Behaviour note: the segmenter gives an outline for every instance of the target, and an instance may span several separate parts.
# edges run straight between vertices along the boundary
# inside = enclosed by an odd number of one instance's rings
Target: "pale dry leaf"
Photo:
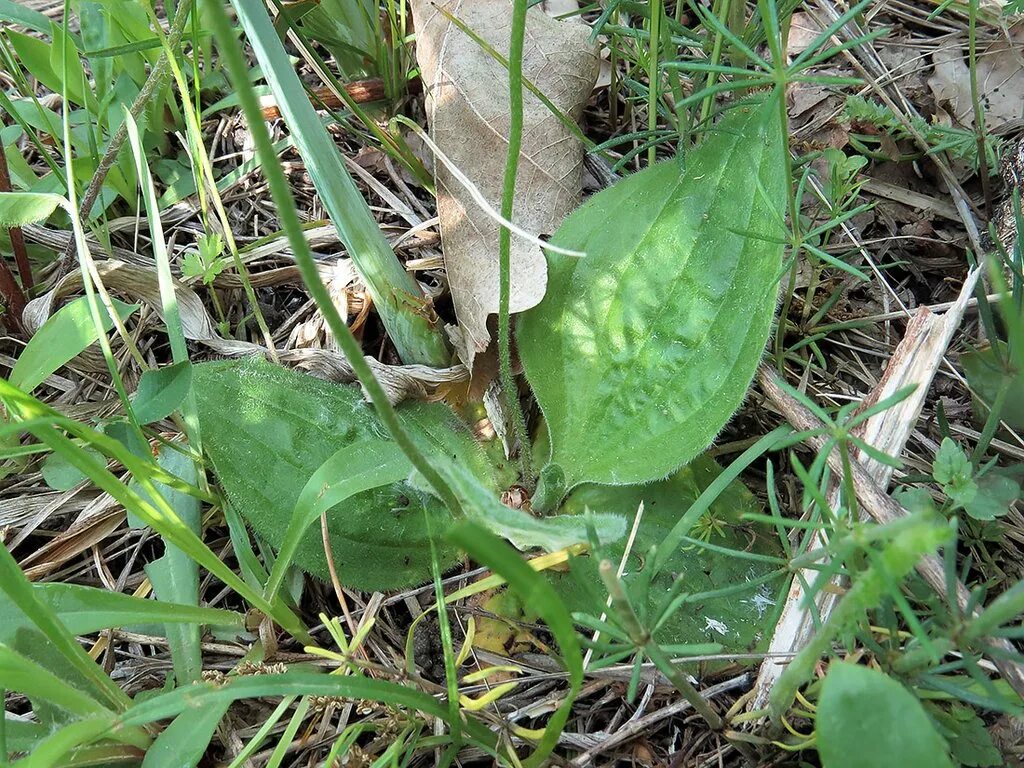
[[[787,55],[794,57],[804,53],[817,38],[823,30],[819,23],[809,14],[798,12],[791,17],[789,36],[787,42]]]
[[[267,348],[250,342],[222,337],[198,294],[185,284],[175,280],[174,287],[183,333],[186,339],[197,342],[226,357],[267,356]],[[396,403],[408,397],[425,398],[439,387],[467,380],[469,372],[461,365],[437,369],[419,365],[391,366],[366,356],[368,363],[392,403]],[[154,268],[109,259],[96,262],[97,273],[110,292],[134,301],[143,301],[160,317],[163,312],[158,279]],[[279,362],[302,369],[320,378],[347,383],[355,380],[355,375],[347,359],[336,349],[299,349],[277,350]],[[59,307],[62,300],[80,292],[82,287],[82,274],[76,271],[64,276],[45,294],[29,302],[23,313],[23,325],[33,335]],[[95,370],[103,370],[102,358],[91,360]],[[88,364],[90,349],[78,361]],[[330,270],[325,263],[320,270]]]
[[[1009,33],[1008,39],[1000,39],[979,52],[977,59],[977,79],[978,95],[985,117],[987,130],[997,131],[1004,124],[1024,117],[1024,26],[1018,26]],[[966,128],[974,127],[974,119],[966,39],[957,39],[939,48],[933,55],[934,73],[927,82],[938,104],[947,104],[955,122]]]
[[[440,11],[453,15],[496,50],[506,56],[509,49],[512,4],[510,0],[413,0],[412,8],[417,31],[417,55],[426,89],[428,116],[434,140],[455,165],[474,183],[494,210],[500,210],[509,125],[508,70]],[[497,313],[499,304],[498,225],[473,202],[443,163],[435,164],[441,236],[448,278],[465,345],[459,350],[466,364],[489,344],[488,316]],[[540,100],[524,88],[524,129],[512,221],[535,236],[554,233],[564,217],[579,204],[582,184],[583,146]],[[576,20],[557,21],[536,6],[528,11],[522,73],[565,114],[576,120],[592,91],[599,66],[596,48],[589,40],[589,27]],[[539,247],[517,237],[512,237],[510,310],[517,313],[533,307],[544,297],[547,281],[546,259]]]

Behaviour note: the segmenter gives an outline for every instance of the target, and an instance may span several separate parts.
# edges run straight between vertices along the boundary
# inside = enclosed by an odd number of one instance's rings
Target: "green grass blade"
[[[442,720],[448,717],[446,708],[428,694],[394,683],[365,677],[332,675],[309,672],[289,672],[282,674],[235,677],[220,685],[197,683],[181,687],[138,703],[119,718],[122,726],[140,726],[175,716],[192,707],[212,702],[229,702],[245,699],[298,695],[344,696],[348,698],[378,701],[419,712]]]
[[[104,715],[78,720],[62,728],[37,744],[30,755],[17,762],[18,768],[54,768],[67,764],[65,757],[71,750],[80,745],[92,742],[109,731],[113,720],[113,715]]]
[[[0,643],[0,679],[3,679],[5,689],[26,694],[51,703],[71,714],[83,717],[107,714],[113,714],[91,696],[71,686],[55,674],[32,660],[16,652],[6,645]]]
[[[171,766],[183,768],[194,768],[204,756],[215,731],[231,702],[212,701],[185,710],[175,718],[150,746],[142,763],[142,768],[163,768]]]
[[[567,609],[546,579],[535,571],[506,543],[476,524],[466,522],[457,525],[449,532],[448,538],[476,560],[504,578],[512,589],[518,593],[523,603],[542,618],[556,640],[568,673],[570,688],[562,703],[549,720],[534,753],[522,762],[525,767],[532,768],[542,765],[551,753],[566,722],[583,679],[582,655],[572,619]]]
[[[289,128],[319,196],[360,274],[366,283],[383,322],[404,362],[439,366],[447,364],[450,357],[440,331],[428,317],[431,311],[413,277],[404,269],[380,231],[366,202],[351,178],[335,146],[312,106],[261,0],[233,0],[237,14],[275,96],[277,104]],[[250,129],[257,130],[250,120]]]
[[[320,515],[355,494],[408,478],[412,466],[396,444],[385,439],[359,442],[341,449],[328,459],[310,478],[301,492],[294,509],[282,544],[278,552],[265,592],[266,599],[273,603],[305,532]]]
[[[19,416],[30,420],[23,425],[57,453],[63,455],[70,463],[88,476],[96,486],[105,491],[164,538],[180,548],[193,560],[205,568],[257,608],[272,618],[294,636],[305,642],[310,640],[308,633],[296,616],[281,603],[270,604],[255,590],[229,568],[178,516],[153,485],[153,477],[174,487],[189,486],[165,472],[155,472],[153,463],[145,463],[117,442],[69,419],[61,417],[34,399],[18,391],[0,378],[0,396],[10,408],[16,407]],[[125,466],[148,496],[148,500],[122,483],[98,461],[58,432],[54,425],[82,437],[87,437],[94,447],[108,451]],[[50,415],[49,423],[39,423],[35,417]]]
[[[84,296],[64,306],[50,317],[36,333],[22,352],[9,377],[10,384],[29,393],[49,376],[96,341],[98,336],[96,327],[93,323],[89,306]],[[123,323],[138,307],[115,300],[114,306]],[[103,331],[107,333],[113,326],[113,319],[104,311]]]
[[[738,477],[741,472],[763,454],[776,448],[782,440],[793,431],[787,426],[782,426],[762,437],[729,465],[700,495],[666,537],[658,552],[653,567],[654,572],[660,572],[670,554],[676,551],[695,524],[707,511],[716,498]]]
[[[201,607],[186,604],[151,600],[83,585],[60,583],[34,584],[33,590],[53,611],[70,633],[77,635],[89,634],[101,630],[129,625],[159,622],[173,624],[202,624],[243,628],[245,616],[233,611]]]
[[[165,553],[161,558],[146,565],[145,571],[153,585],[158,600],[195,606],[199,605],[199,572],[197,563],[185,551],[165,540]],[[169,625],[166,630],[176,681],[180,684],[200,679],[202,671],[199,624]],[[202,535],[200,502],[196,498],[158,484],[156,489],[185,525],[198,537]],[[157,460],[165,468],[193,485],[198,479],[196,463],[185,454],[171,448],[163,448]]]
[[[0,589],[35,625],[75,670],[83,676],[115,711],[125,710],[130,704],[130,700],[102,669],[89,656],[60,620],[52,609],[33,588],[6,547],[0,546]],[[11,683],[3,676],[5,686],[10,687]]]
[[[221,55],[239,95],[274,200],[283,229],[286,233],[305,283],[358,378],[392,437],[416,468],[435,490],[456,517],[462,517],[461,504],[451,488],[426,459],[401,425],[396,412],[363,356],[361,348],[335,307],[331,297],[321,280],[308,243],[305,239],[292,196],[283,173],[274,156],[270,136],[261,115],[259,105],[248,79],[248,71],[224,10],[216,1],[207,0],[207,8],[220,48]],[[278,45],[273,49],[284,55],[272,27],[267,31],[269,20],[261,8],[254,16],[259,19],[259,28],[264,37],[271,36]],[[366,205],[359,195],[359,205]]]
[[[515,438],[519,445],[519,458],[522,478],[532,490],[535,475],[532,466],[531,442],[511,365],[510,317],[511,265],[511,232],[507,226],[499,229],[499,297],[498,330],[499,372],[502,390],[506,393]],[[518,169],[524,128],[523,105],[523,55],[526,21],[527,0],[514,0],[508,72],[510,118],[506,162],[500,215],[507,220],[512,219]]]

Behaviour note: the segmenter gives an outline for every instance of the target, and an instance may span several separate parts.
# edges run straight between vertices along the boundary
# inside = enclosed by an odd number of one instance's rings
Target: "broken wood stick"
[[[945,315],[937,316],[924,307],[909,322],[905,336],[896,350],[882,379],[865,400],[865,406],[882,401],[908,386],[915,386],[914,392],[888,410],[875,415],[864,423],[861,438],[887,455],[900,456],[916,422],[932,380],[978,280],[981,270],[975,269],[969,275],[956,302]],[[825,621],[839,598],[830,590],[819,590],[812,599],[805,593],[802,579],[794,578],[768,651],[768,655],[759,672],[750,706],[754,711],[766,707],[770,691],[783,672],[784,665],[774,659],[791,658],[805,646],[815,630],[814,611]],[[857,452],[852,456],[851,469],[855,493],[864,513],[882,524],[907,515],[906,511],[884,491],[891,478],[892,468]],[[819,419],[781,387],[776,373],[762,366],[758,379],[766,396],[796,429],[811,430],[822,427]],[[933,589],[942,596],[948,595],[944,569],[938,556],[922,559],[917,569]],[[1024,668],[994,654],[993,663],[1017,693],[1024,693]],[[829,465],[839,478],[845,471],[837,448],[828,457]],[[828,537],[822,532],[816,531],[811,533],[807,551],[818,550]],[[966,587],[957,583],[956,600],[961,611],[966,609],[969,597]],[[820,452],[825,447],[826,438],[815,435],[804,441]],[[1007,640],[991,641],[1001,651],[1014,651]],[[838,505],[841,492],[837,489],[830,494],[830,504]],[[808,584],[816,578],[816,572],[806,571]]]

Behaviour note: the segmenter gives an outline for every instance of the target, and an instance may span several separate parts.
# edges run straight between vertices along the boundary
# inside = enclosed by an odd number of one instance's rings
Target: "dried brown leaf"
[[[986,128],[995,132],[1004,124],[1024,116],[1024,27],[1019,26],[1007,34],[1007,39],[998,40],[979,52],[977,60],[977,77],[978,97],[985,115]],[[957,39],[933,53],[934,75],[927,82],[938,104],[948,104],[954,120],[965,128],[973,127],[974,119],[969,70],[966,52],[966,40]]]
[[[187,285],[175,280],[174,286],[183,332],[186,339],[198,342],[226,357],[241,357],[267,354],[267,350],[260,345],[220,336],[213,321],[198,295]],[[441,384],[450,384],[468,379],[468,371],[461,365],[440,369],[419,365],[390,366],[367,356],[367,362],[394,404],[408,397],[425,398]],[[158,279],[154,268],[108,259],[96,263],[97,271],[108,291],[132,300],[143,301],[162,317],[162,305]],[[354,372],[343,354],[337,350],[304,348],[277,351],[279,360],[325,379],[349,383],[355,380]],[[29,302],[23,315],[23,322],[30,335],[38,330],[59,306],[62,299],[78,293],[82,286],[81,274],[73,271],[58,281],[49,292]],[[90,349],[77,362],[88,368]],[[101,370],[102,358],[91,361],[96,370]]]
[[[412,8],[417,30],[417,54],[425,86],[430,127],[437,145],[478,188],[494,210],[500,210],[509,125],[509,95],[507,69],[440,11],[453,15],[501,54],[508,54],[511,25],[511,0],[447,0],[440,2],[413,0]],[[465,345],[460,351],[467,363],[487,346],[490,336],[486,324],[488,316],[499,311],[498,225],[480,209],[441,162],[436,164],[438,208],[446,268]],[[515,195],[513,221],[534,236],[553,233],[564,217],[579,204],[582,179],[583,148],[556,115],[529,91],[524,89],[524,134]],[[529,10],[522,73],[564,113],[576,120],[593,88],[599,65],[596,48],[588,41],[589,29],[577,20],[558,21],[535,7]],[[546,258],[538,247],[520,238],[512,237],[510,311],[521,312],[538,304],[547,288]]]

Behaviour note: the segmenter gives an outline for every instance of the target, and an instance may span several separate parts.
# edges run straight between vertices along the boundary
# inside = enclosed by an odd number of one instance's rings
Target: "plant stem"
[[[178,8],[168,36],[168,46],[160,57],[142,88],[128,110],[133,119],[137,119],[139,115],[150,102],[154,94],[160,91],[166,83],[171,73],[168,51],[177,49],[184,34],[190,8]],[[127,121],[123,121],[111,139],[83,196],[77,212],[84,225],[89,219],[89,214],[99,195],[104,181],[128,135]],[[71,264],[71,255],[76,243],[72,237],[58,263],[56,277],[60,277],[67,272]]]
[[[710,58],[710,63],[717,66],[721,61],[722,50],[724,37],[720,30],[716,30]],[[708,94],[702,101],[700,115],[697,125],[701,129],[710,117],[714,98],[713,94]],[[731,6],[729,0],[718,0],[711,13],[731,17],[730,12]],[[717,73],[712,71],[707,73],[705,87],[711,89],[717,82]]]
[[[661,24],[663,12],[663,0],[652,0],[649,4],[650,14],[649,24],[648,75],[648,131],[653,134],[657,128],[657,118],[658,84],[660,80],[659,60],[660,52]],[[648,165],[653,165],[656,161],[657,146],[652,143],[648,150]]]
[[[396,412],[363,356],[358,343],[336,309],[328,291],[322,282],[298,217],[294,201],[282,169],[277,161],[269,132],[261,116],[260,106],[248,78],[248,69],[238,41],[233,34],[226,12],[220,0],[205,0],[211,26],[217,39],[222,59],[237,90],[241,106],[254,140],[282,227],[288,239],[307,288],[323,314],[327,323],[358,378],[392,437],[414,466],[431,485],[456,517],[463,516],[461,504],[449,486],[432,466],[402,427]]]
[[[236,13],[271,89],[316,190],[357,270],[366,284],[383,323],[403,362],[435,366],[448,365],[450,352],[431,306],[414,277],[405,269],[384,237],[365,200],[342,161],[338,150],[312,105],[262,0],[232,0]],[[257,112],[248,120],[250,130],[255,132],[262,119]],[[269,157],[263,160],[264,167],[279,162]]]
[[[989,170],[986,153],[985,129],[985,112],[979,97],[977,70],[977,36],[976,32],[978,9],[979,4],[978,0],[969,0],[968,54],[970,91],[974,117],[978,157],[979,176],[981,180],[986,214],[991,215],[993,206],[992,193],[989,175]]]
[[[499,375],[511,414],[513,431],[519,444],[519,458],[522,480],[531,491],[533,483],[531,446],[518,392],[518,388],[511,369],[510,328],[510,283],[511,231],[504,226],[499,229],[499,300],[498,329]],[[512,219],[516,180],[522,142],[523,126],[522,65],[527,5],[526,0],[514,0],[508,67],[510,114],[508,149],[504,180],[501,214],[507,221]]]
[[[613,564],[607,560],[603,560],[599,567],[600,575],[611,598],[611,604],[628,636],[637,649],[646,654],[679,692],[705,720],[712,729],[721,731],[725,724],[722,719],[686,678],[682,672],[654,641],[650,633],[643,627],[627,597],[623,584],[616,574]]]

